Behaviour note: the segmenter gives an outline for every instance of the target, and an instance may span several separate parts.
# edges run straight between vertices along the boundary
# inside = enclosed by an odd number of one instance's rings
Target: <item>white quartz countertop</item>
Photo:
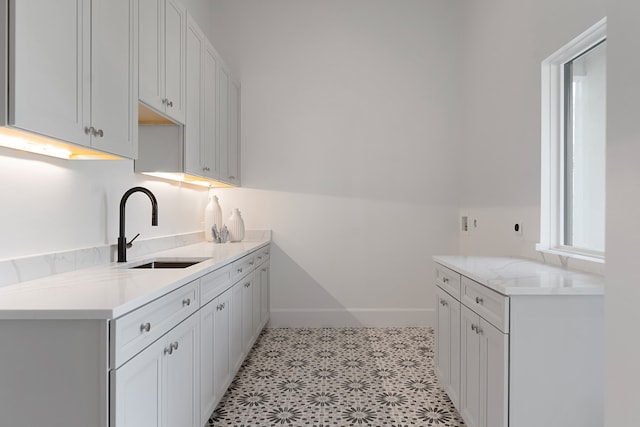
[[[433,260],[437,263],[449,268],[504,295],[604,295],[604,280],[603,276],[569,270],[522,258],[506,257],[450,256],[434,256]]]
[[[261,239],[254,241],[246,241],[235,243],[216,244],[208,242],[199,243],[163,251],[130,260],[125,264],[114,263],[50,276],[0,288],[0,319],[114,319],[168,293],[257,249],[270,243],[270,239]],[[137,265],[156,258],[208,258],[207,260],[183,269],[134,269],[122,268],[127,265]]]

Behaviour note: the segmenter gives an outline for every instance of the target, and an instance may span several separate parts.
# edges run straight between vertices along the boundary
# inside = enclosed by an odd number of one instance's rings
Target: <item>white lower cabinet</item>
[[[460,322],[461,346],[460,350],[461,386],[459,409],[467,425],[471,427],[500,427],[507,426],[507,416],[508,342],[508,335],[503,333],[462,304]]]
[[[253,321],[254,315],[254,307],[253,302],[254,298],[255,274],[251,274],[247,276],[239,283],[242,287],[242,346],[243,352],[248,352],[251,345],[255,330]]]
[[[211,301],[200,310],[201,332],[201,391],[200,395],[201,401],[201,426],[206,423],[229,383],[231,379],[230,353],[231,315],[231,299],[232,289],[229,289],[217,298]]]
[[[230,357],[232,372],[236,373],[242,364],[243,344],[242,330],[243,316],[242,306],[243,302],[243,287],[242,283],[237,283],[232,287],[231,304],[230,349]]]
[[[199,316],[192,315],[142,352],[116,370],[111,371],[111,425],[115,427],[137,427],[141,426],[158,427],[170,426],[175,427],[200,427],[199,406]]]
[[[440,381],[451,400],[456,406],[459,404],[460,386],[460,302],[446,292],[439,288],[436,288],[437,304],[437,314],[435,364],[435,370]]]
[[[260,282],[261,295],[260,312],[260,323],[261,327],[267,323],[269,317],[270,297],[270,267],[268,262],[266,262],[258,267]]]
[[[436,264],[437,323],[436,328],[435,373],[468,427],[564,427],[568,426],[601,427],[603,422],[603,402],[604,328],[602,295],[545,293],[544,287],[535,288],[527,294],[520,290],[514,294],[505,295],[465,276],[466,270],[462,268],[458,271]],[[561,282],[571,283],[566,270],[551,273],[545,270],[545,286],[557,279]],[[535,271],[536,265],[528,264],[526,272]],[[473,263],[466,258],[460,262],[466,266]],[[506,259],[505,263],[512,265],[514,259]]]

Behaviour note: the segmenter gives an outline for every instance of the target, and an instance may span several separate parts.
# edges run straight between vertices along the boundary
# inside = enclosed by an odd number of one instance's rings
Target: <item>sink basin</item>
[[[209,259],[210,258],[158,258],[156,259],[148,260],[125,266],[122,268],[133,269],[180,269],[187,268]]]

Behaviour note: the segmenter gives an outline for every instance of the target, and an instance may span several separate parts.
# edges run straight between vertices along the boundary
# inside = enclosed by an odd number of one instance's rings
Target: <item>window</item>
[[[605,18],[542,63],[542,139],[541,238],[537,250],[573,257],[603,261],[605,250],[605,173],[606,131],[606,19]]]

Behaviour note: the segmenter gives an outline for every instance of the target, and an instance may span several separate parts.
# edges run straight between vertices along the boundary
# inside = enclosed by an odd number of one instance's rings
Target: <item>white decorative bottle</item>
[[[235,208],[230,216],[226,225],[229,231],[229,240],[232,242],[240,242],[244,238],[245,232],[244,222],[241,216],[239,209]]]
[[[222,212],[217,196],[211,196],[207,205],[205,209],[204,220],[204,225],[205,237],[207,241],[213,241],[212,228],[214,224],[217,226],[217,230],[222,230]]]
[[[210,242],[213,241],[212,227],[214,223],[213,220],[213,210],[214,212],[213,203],[213,197],[210,197],[208,203],[205,208],[204,215],[204,227],[205,239]]]
[[[216,226],[218,231],[222,230],[223,223],[222,210],[217,196],[213,196],[213,222]]]

